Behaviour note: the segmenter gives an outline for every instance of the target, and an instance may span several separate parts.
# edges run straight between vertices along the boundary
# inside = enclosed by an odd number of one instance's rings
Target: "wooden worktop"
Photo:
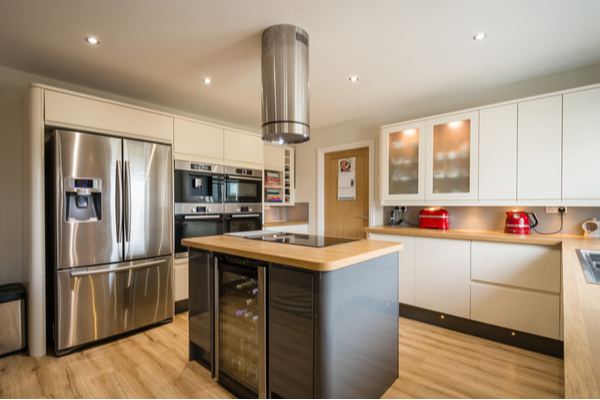
[[[201,249],[282,264],[315,271],[327,272],[335,270],[364,261],[398,251],[403,250],[403,244],[381,241],[363,240],[319,248],[246,239],[229,236],[222,235],[216,236],[182,239],[182,245]]]
[[[562,246],[562,288],[564,324],[564,350],[565,398],[600,398],[600,285],[586,283],[575,249],[600,250],[600,239],[573,235],[522,235],[508,234],[498,231],[456,230],[438,230],[403,227],[380,226],[365,228],[366,232],[382,234],[468,240],[488,241],[504,243],[515,243],[554,246]]]

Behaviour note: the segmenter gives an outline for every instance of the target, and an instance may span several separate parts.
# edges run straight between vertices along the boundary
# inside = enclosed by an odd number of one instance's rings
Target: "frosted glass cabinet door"
[[[415,123],[395,125],[383,127],[381,132],[382,154],[381,160],[382,182],[382,201],[423,201],[425,197],[425,121]]]
[[[478,197],[478,111],[442,117],[427,121],[426,132],[427,153],[426,180],[426,201],[446,200],[465,201],[476,201]]]

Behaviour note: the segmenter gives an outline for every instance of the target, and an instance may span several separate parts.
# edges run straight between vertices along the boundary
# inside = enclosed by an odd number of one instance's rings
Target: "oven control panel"
[[[243,207],[237,208],[237,212],[252,212],[252,208],[248,207],[247,207],[241,206]]]

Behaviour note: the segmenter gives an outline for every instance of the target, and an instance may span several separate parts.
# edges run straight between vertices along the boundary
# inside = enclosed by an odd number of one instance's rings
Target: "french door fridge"
[[[174,314],[172,248],[173,229],[171,147],[142,141],[69,131],[56,130],[47,143],[46,156],[48,292],[52,295],[53,311],[52,332],[54,336],[56,354],[61,355],[78,346],[172,318]]]

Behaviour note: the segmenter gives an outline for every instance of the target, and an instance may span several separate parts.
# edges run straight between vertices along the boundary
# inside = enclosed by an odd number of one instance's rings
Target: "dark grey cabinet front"
[[[214,371],[213,367],[214,363],[213,332],[214,321],[213,280],[213,274],[212,253],[193,249],[190,251],[189,264],[189,325],[190,361],[197,360],[206,367],[211,370],[214,378]]]
[[[270,398],[313,398],[313,274],[295,270],[282,266],[271,264],[268,273],[269,290],[268,309],[269,377],[268,375]]]

